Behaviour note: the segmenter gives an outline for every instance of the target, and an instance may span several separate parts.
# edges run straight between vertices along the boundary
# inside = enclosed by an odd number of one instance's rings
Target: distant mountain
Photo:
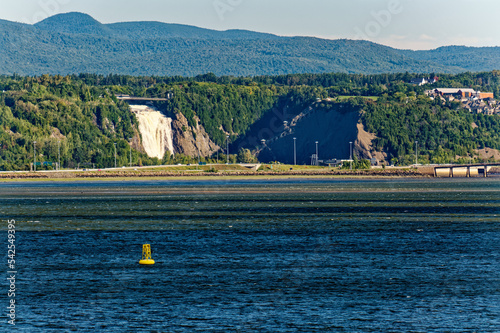
[[[0,73],[30,75],[83,73],[145,75],[176,75],[191,76],[211,72],[217,75],[232,75],[237,76],[335,72],[354,73],[387,73],[402,72],[425,73],[433,72],[444,73],[454,73],[468,71],[488,71],[500,68],[500,48],[481,48],[449,47],[428,51],[416,51],[400,50],[365,41],[341,40],[329,40],[307,37],[285,37],[243,30],[218,31],[183,25],[154,22],[134,22],[103,24],[81,12],[54,15],[34,25],[21,24],[7,21],[0,21]]]
[[[477,47],[455,46],[447,46],[428,51],[409,51],[403,52],[408,56],[421,61],[426,61],[442,63],[451,66],[457,67],[469,71],[476,72],[496,70],[500,69],[500,47]]]
[[[113,35],[113,31],[108,27],[106,25],[102,24],[87,14],[79,13],[69,13],[67,14],[59,14],[48,18],[34,25],[35,27],[49,32],[50,33],[84,34],[103,36],[108,36]]]
[[[37,28],[45,30],[52,33],[85,34],[103,37],[113,37],[138,40],[145,39],[179,38],[202,39],[276,39],[280,37],[274,35],[242,30],[217,31],[190,26],[177,24],[170,24],[158,22],[129,22],[109,24],[102,24],[87,14],[72,12],[74,13],[60,14],[48,18],[34,25]]]

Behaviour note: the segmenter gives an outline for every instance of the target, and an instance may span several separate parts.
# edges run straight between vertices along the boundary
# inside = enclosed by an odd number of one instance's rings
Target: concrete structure
[[[428,166],[425,171],[429,172],[429,171],[433,172],[434,177],[450,177],[448,178],[457,177],[487,177],[490,170],[495,166],[499,166],[500,163],[489,163],[485,164],[458,165],[445,165],[431,166],[432,169],[428,169]]]

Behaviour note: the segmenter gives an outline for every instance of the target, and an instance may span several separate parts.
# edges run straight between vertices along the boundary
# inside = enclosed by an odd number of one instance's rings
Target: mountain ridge
[[[73,34],[82,33],[89,34],[93,34],[97,33],[102,36],[118,36],[130,38],[139,38],[143,39],[160,38],[208,38],[212,39],[221,38],[232,38],[236,33],[238,38],[273,39],[282,37],[271,34],[255,32],[241,29],[231,29],[222,31],[175,23],[167,23],[156,21],[141,21],[121,22],[105,24],[100,23],[91,16],[87,14],[76,12],[71,12],[64,14],[58,14],[45,19],[33,25],[35,27],[43,30]],[[89,32],[89,28],[94,28],[90,31]]]
[[[187,25],[145,21],[103,24],[86,14],[73,12],[55,15],[33,25],[0,20],[0,74],[16,74],[27,75],[92,73],[101,74],[119,73],[127,75],[194,76],[211,72],[217,75],[243,76],[338,72],[364,74],[407,72],[418,73],[456,73],[470,71],[488,71],[500,68],[500,47],[480,48],[450,46],[427,51],[400,50],[371,42],[345,39],[331,40],[312,37],[288,37],[237,29],[222,31],[206,29]]]

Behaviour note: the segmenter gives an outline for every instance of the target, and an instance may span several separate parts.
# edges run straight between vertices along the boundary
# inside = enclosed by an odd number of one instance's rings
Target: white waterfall
[[[149,106],[137,105],[130,105],[131,111],[135,113],[139,123],[139,128],[142,138],[142,143],[147,155],[150,157],[156,157],[160,159],[164,157],[166,151],[169,151],[172,155],[174,151],[173,144],[172,119],[167,117],[157,110]]]

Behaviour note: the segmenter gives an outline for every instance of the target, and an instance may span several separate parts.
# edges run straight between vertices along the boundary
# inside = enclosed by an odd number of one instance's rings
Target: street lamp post
[[[294,142],[294,165],[297,165],[296,160],[296,137],[293,138]]]
[[[349,142],[350,146],[350,170],[352,170],[352,142]]]
[[[60,171],[60,163],[61,165],[60,158],[60,141],[58,141],[58,168]]]
[[[419,164],[418,163],[418,141],[415,141],[415,147],[416,145],[415,152],[415,165]]]
[[[226,158],[227,156],[226,161],[227,159],[226,164],[229,164],[229,148],[228,143],[229,135],[227,135],[226,138],[226,154],[227,154]]]
[[[132,144],[130,144],[130,157],[129,159],[130,169],[132,165]],[[130,142],[132,139],[133,138],[129,138]]]
[[[116,150],[116,144],[118,143],[114,143],[114,150],[115,164],[115,169],[117,166],[117,162],[116,153],[117,155]]]
[[[320,165],[319,164],[319,160],[318,147],[318,141],[315,142],[316,146],[316,166]]]
[[[38,142],[34,141],[33,143],[34,149],[34,165],[33,163],[34,168],[34,172],[36,172],[36,143]]]

